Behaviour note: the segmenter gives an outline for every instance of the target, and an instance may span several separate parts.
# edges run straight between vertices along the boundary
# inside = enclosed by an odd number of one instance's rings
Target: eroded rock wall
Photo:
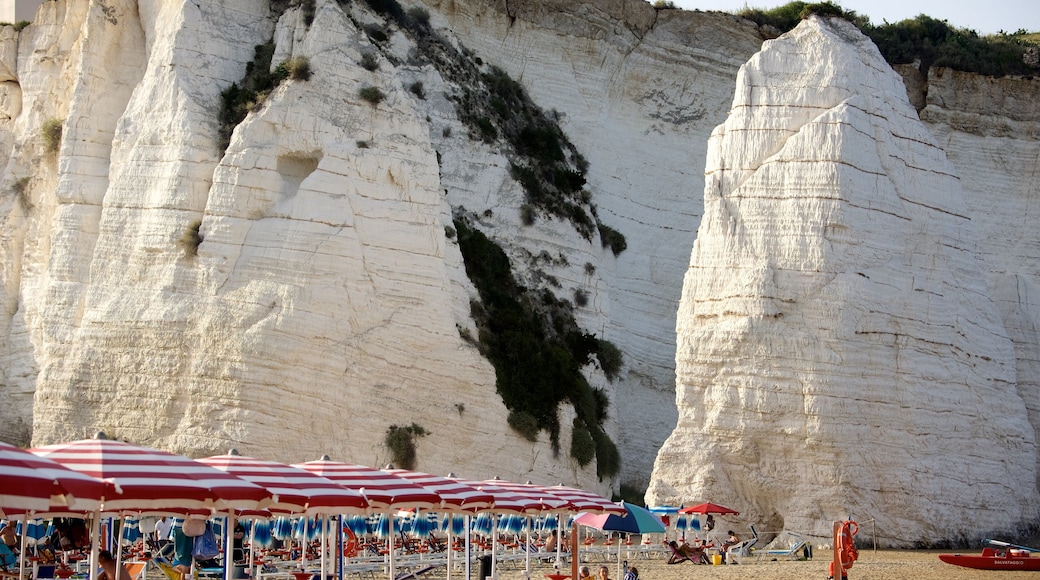
[[[908,547],[927,537],[933,541],[975,539],[988,532],[1012,530],[1034,521],[1040,504],[1036,486],[1036,440],[1016,378],[1016,350],[987,283],[986,268],[978,258],[980,234],[953,166],[906,99],[901,82],[870,42],[846,21],[812,18],[764,48],[741,68],[730,117],[712,133],[707,160],[704,215],[690,261],[677,318],[677,389],[678,425],[658,455],[647,500],[654,505],[709,500],[738,507],[745,519],[770,529],[789,529],[827,537],[831,521],[848,517],[875,518],[881,543]]]

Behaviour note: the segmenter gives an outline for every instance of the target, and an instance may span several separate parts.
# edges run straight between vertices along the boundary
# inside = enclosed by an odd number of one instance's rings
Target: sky
[[[991,34],[999,31],[1014,32],[1022,28],[1032,32],[1040,32],[1040,3],[1036,0],[831,0],[847,10],[852,10],[869,17],[872,23],[880,24],[887,20],[891,23],[925,14],[939,20],[945,20],[954,27],[971,29],[981,34]],[[786,4],[790,0],[673,0],[676,6],[686,9],[716,10],[734,12],[746,7],[768,9]]]

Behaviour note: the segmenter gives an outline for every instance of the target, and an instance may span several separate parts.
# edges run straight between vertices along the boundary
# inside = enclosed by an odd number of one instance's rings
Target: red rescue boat
[[[947,563],[968,568],[984,570],[1015,570],[1040,571],[1040,550],[1023,546],[1019,546],[996,540],[984,540],[985,544],[993,546],[984,548],[981,555],[955,554],[938,554],[940,560]]]

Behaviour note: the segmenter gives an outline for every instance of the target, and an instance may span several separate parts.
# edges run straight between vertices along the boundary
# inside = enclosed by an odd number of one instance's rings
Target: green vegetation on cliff
[[[791,30],[803,19],[813,14],[841,17],[851,22],[872,39],[888,62],[893,65],[919,62],[923,73],[931,67],[943,67],[990,76],[1029,75],[1040,73],[1035,58],[1038,36],[1019,29],[1016,33],[981,36],[973,30],[956,28],[943,21],[924,15],[894,23],[872,24],[869,18],[830,2],[810,3],[796,1],[768,10],[749,8],[739,11],[737,15],[755,22],[761,26],[771,26],[781,33]],[[1034,57],[1031,61],[1026,56],[1028,50],[1034,51]]]

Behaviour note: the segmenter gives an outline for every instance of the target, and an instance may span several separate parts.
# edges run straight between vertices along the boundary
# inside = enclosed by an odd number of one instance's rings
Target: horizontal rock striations
[[[875,519],[880,543],[893,546],[974,539],[996,530],[1007,531],[1035,522],[1040,501],[1036,485],[1036,437],[1016,382],[1016,352],[978,258],[979,234],[954,168],[908,102],[900,80],[869,41],[847,22],[812,17],[793,31],[766,45],[740,69],[730,117],[712,133],[707,156],[704,213],[687,272],[678,314],[676,356],[678,424],[657,457],[647,501],[662,504],[709,500],[739,508],[743,518],[770,530],[789,529],[826,537],[833,519]]]

